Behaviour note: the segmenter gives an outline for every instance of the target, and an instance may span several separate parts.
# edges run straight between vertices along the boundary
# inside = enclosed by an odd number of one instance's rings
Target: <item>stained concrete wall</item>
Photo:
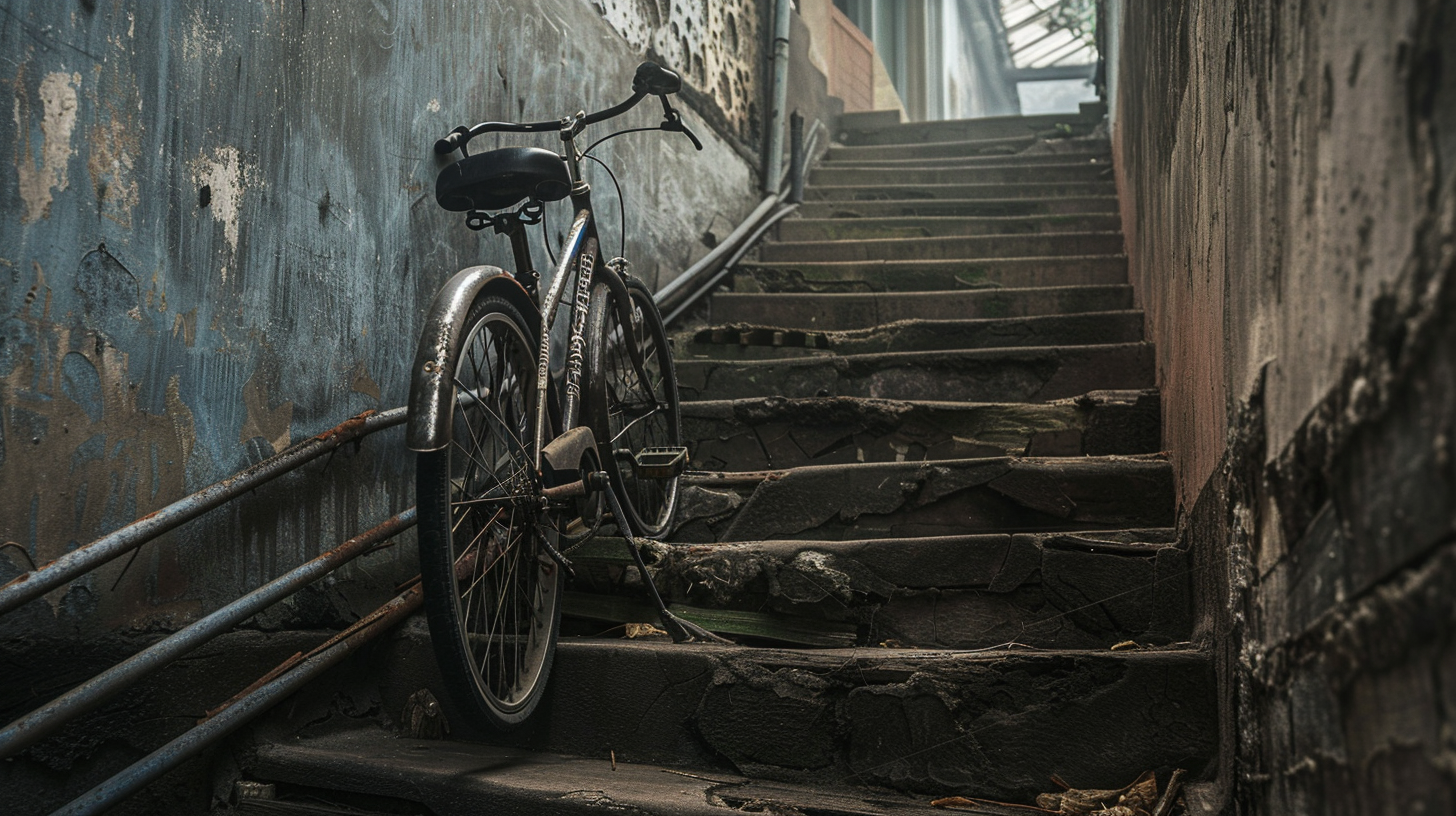
[[[103,0],[61,3],[14,1],[0,10],[0,253],[0,540],[19,543],[0,552],[0,582],[100,535],[359,412],[403,405],[417,330],[434,292],[454,270],[474,262],[512,265],[502,238],[472,232],[433,203],[434,140],[455,125],[488,119],[541,119],[621,101],[638,62],[648,55],[684,67],[686,117],[707,145],[699,154],[678,134],[633,134],[607,143],[597,153],[618,171],[627,203],[628,255],[647,283],[661,286],[707,249],[698,240],[715,222],[733,224],[756,203],[762,52],[758,4],[515,0],[474,3],[352,2],[150,3]],[[15,616],[0,622],[4,635],[171,629],[413,502],[413,462],[392,430],[303,470],[144,548],[133,564],[114,563],[33,607],[22,630]],[[379,554],[273,618],[270,625],[330,625],[367,608],[413,568],[412,545]],[[590,163],[606,236],[619,235],[616,192]],[[620,121],[652,126],[662,115],[653,103]],[[564,203],[548,219],[558,235],[571,220]],[[507,141],[492,135],[476,148]]]
[[[1456,733],[1456,651],[1451,587],[1456,584],[1456,481],[1450,452],[1456,406],[1456,277],[1452,271],[1456,218],[1456,7],[1422,0],[1243,3],[1133,3],[1121,8],[1114,137],[1132,276],[1158,351],[1165,438],[1177,470],[1185,536],[1194,546],[1203,635],[1220,663],[1224,716],[1221,794],[1241,812],[1411,813],[1452,811],[1451,733]]]

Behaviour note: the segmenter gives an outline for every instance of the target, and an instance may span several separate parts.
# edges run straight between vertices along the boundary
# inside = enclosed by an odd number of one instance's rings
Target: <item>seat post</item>
[[[513,252],[517,280],[525,288],[531,299],[539,304],[539,283],[540,275],[534,267],[527,239],[525,223],[512,217],[507,233]]]

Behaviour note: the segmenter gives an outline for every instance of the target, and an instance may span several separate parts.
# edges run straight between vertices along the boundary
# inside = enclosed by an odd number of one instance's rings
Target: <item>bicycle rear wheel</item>
[[[562,576],[546,545],[555,534],[542,517],[533,461],[537,334],[513,304],[497,296],[479,297],[468,314],[458,358],[453,361],[455,393],[450,442],[443,450],[419,454],[417,474],[420,565],[431,637],[446,688],[453,701],[475,724],[499,730],[517,726],[528,718],[541,699],[551,665],[559,627]]]
[[[677,499],[678,478],[648,478],[639,473],[635,456],[647,448],[676,448],[681,446],[679,398],[670,345],[651,293],[642,282],[629,278],[625,285],[631,301],[627,306],[629,325],[625,325],[609,285],[600,282],[594,289],[588,321],[589,356],[588,415],[606,470],[633,524],[634,532],[647,537],[659,537],[669,530]],[[628,343],[636,343],[644,365],[639,374],[630,354]]]

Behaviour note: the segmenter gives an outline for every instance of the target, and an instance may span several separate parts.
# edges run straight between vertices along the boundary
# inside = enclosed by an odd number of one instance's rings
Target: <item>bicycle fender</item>
[[[516,280],[499,267],[482,265],[465,268],[454,275],[437,294],[426,317],[412,369],[406,429],[406,447],[417,452],[428,452],[443,449],[450,441],[453,403],[455,398],[453,366],[466,330],[465,321],[476,298],[488,290],[514,302],[530,323],[537,313],[537,305]]]

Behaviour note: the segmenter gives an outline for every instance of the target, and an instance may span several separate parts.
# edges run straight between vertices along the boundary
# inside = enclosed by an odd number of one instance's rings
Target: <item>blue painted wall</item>
[[[490,118],[546,118],[616,102],[628,93],[634,66],[648,53],[687,62],[687,116],[709,147],[700,155],[680,136],[626,135],[600,151],[625,182],[629,256],[648,283],[663,284],[707,249],[697,239],[715,223],[731,225],[755,203],[761,15],[755,2],[710,4],[650,22],[627,4],[559,0],[491,2],[72,2],[7,0],[0,12],[0,179],[0,535],[40,563],[361,411],[403,404],[417,329],[434,291],[455,269],[476,261],[510,266],[509,250],[494,235],[473,233],[433,203],[434,139],[455,125]],[[133,564],[117,561],[31,608],[25,626],[100,627],[110,631],[171,628],[413,503],[413,462],[397,429],[348,448],[144,548]],[[316,625],[349,619],[390,593],[395,580],[413,574],[413,538],[364,561],[320,591],[271,611],[264,626]],[[603,176],[597,188],[608,235],[620,226],[611,185]],[[0,581],[23,570],[25,559],[14,547],[0,551]],[[652,125],[660,114],[646,105],[626,122]],[[564,230],[570,214],[559,204],[549,214],[553,230]]]

